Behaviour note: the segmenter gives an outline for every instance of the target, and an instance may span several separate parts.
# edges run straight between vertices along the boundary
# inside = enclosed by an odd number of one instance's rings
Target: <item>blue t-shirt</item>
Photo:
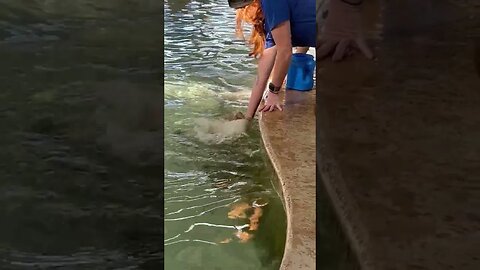
[[[275,42],[271,33],[273,29],[283,22],[290,20],[292,40],[292,46],[297,47],[315,47],[316,43],[316,0],[261,0],[262,9],[265,20],[266,43],[264,47],[269,48],[275,45]]]

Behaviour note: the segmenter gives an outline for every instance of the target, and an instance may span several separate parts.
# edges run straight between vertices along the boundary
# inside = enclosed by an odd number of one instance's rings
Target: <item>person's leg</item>
[[[307,52],[309,49],[309,47],[295,47],[295,53],[307,53]]]

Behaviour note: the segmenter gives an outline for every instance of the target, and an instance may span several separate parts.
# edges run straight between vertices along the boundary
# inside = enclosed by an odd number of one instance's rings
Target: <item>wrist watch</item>
[[[278,86],[275,86],[271,81],[268,86],[270,92],[274,94],[278,94],[280,92],[281,86],[277,87]]]

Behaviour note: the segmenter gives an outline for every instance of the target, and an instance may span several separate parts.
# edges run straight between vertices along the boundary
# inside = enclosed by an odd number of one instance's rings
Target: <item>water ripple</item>
[[[181,221],[195,218],[200,217],[206,214],[215,210],[228,207],[230,205],[235,202],[240,201],[240,199],[236,198],[233,202],[215,207],[209,209],[201,212],[195,215],[186,216],[177,218],[165,218],[165,220],[166,222],[171,221]]]

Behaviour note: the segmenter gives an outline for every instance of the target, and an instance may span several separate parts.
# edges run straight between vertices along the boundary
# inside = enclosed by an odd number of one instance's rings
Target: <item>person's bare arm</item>
[[[255,113],[259,105],[273,68],[277,52],[276,50],[276,46],[271,48],[265,49],[262,55],[258,61],[257,76],[253,86],[246,115],[246,119],[251,120],[255,115]]]
[[[276,44],[276,53],[275,62],[271,78],[273,85],[277,87],[281,87],[288,71],[292,54],[291,33],[290,25],[290,21],[285,21],[277,26],[271,31],[274,40]],[[268,93],[264,106],[259,110],[263,112],[270,111],[274,111],[275,109],[282,110],[278,94]]]
[[[291,36],[290,21],[285,21],[273,29],[271,32],[276,45],[275,45],[277,52],[275,59],[275,66],[274,71],[272,74],[272,83],[276,86],[280,86],[282,85],[289,68],[292,51]]]

